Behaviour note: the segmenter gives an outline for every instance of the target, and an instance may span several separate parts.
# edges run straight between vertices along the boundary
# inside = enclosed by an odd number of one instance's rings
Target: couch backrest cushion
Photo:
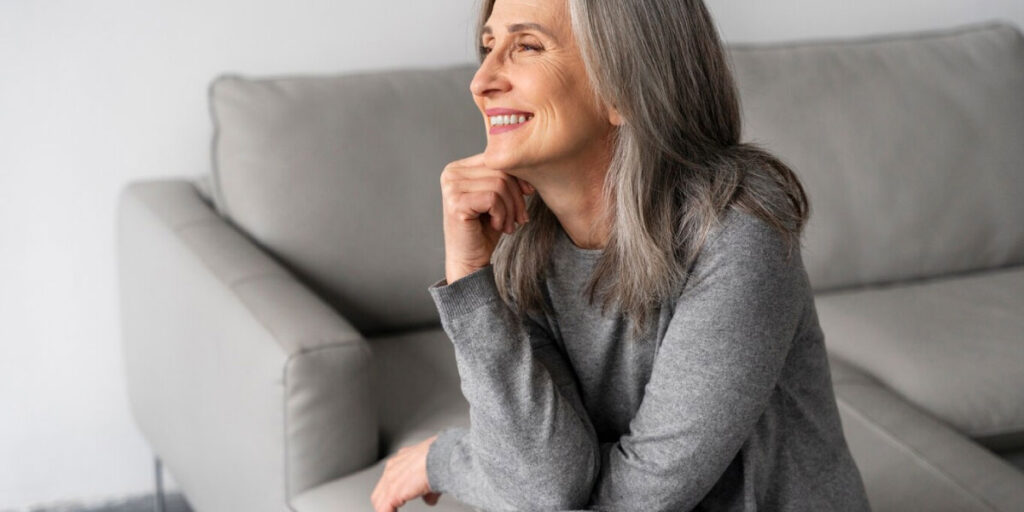
[[[804,242],[804,258],[812,284],[818,290],[917,278],[1024,263],[1024,39],[1015,27],[996,23],[950,30],[856,41],[731,47],[731,56],[741,93],[745,123],[744,138],[761,144],[792,166],[810,195],[812,211]]]
[[[810,195],[813,210],[804,241],[804,260],[815,291],[1024,263],[1024,81],[1024,42],[1019,31],[1008,25],[994,24],[952,30],[863,40],[730,47],[730,53],[742,97],[745,137],[766,147],[792,166]],[[449,67],[340,75],[249,78],[235,75],[218,77],[210,87],[211,112],[215,123],[213,194],[218,211],[308,282],[366,335],[437,323],[437,313],[424,288],[444,276],[439,176],[446,163],[483,151],[486,143],[483,120],[468,89],[476,64]]]
[[[442,69],[394,71],[330,76],[300,76],[256,79],[225,75],[212,82],[209,92],[214,124],[214,197],[217,210],[296,273],[366,335],[436,324],[439,316],[425,288],[444,277],[444,261],[440,175],[446,163],[483,151],[487,142],[482,119],[468,88],[477,66],[464,65]]]

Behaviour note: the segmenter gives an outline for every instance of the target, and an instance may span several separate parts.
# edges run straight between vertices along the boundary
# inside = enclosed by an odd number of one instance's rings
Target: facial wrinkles
[[[543,119],[543,123],[552,127],[556,127],[561,124],[570,130],[577,113],[573,111],[567,112],[560,112],[558,105],[572,105],[574,88],[576,82],[567,60],[559,58],[560,62],[547,61],[540,64],[547,82],[545,89],[542,93],[547,97],[547,116]],[[560,145],[560,142],[546,138],[541,141],[547,144]]]
[[[507,78],[524,94],[517,97],[519,106],[534,111],[535,131],[541,134],[559,135],[563,138],[572,133],[578,134],[594,131],[600,121],[580,94],[589,94],[589,89],[581,86],[586,84],[585,71],[568,23],[566,6],[548,2],[499,0],[486,23],[494,33],[482,36],[481,43],[492,48],[487,58],[503,60],[490,65],[506,66]],[[507,24],[524,21],[539,23],[552,31],[560,44],[547,37],[528,32],[510,34],[504,32]],[[532,142],[543,152],[566,151],[565,141],[552,136],[543,135]],[[520,49],[520,43],[542,47],[539,52]]]

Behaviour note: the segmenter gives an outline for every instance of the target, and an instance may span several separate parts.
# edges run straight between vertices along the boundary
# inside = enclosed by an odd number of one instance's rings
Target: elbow
[[[523,502],[524,507],[528,510],[581,510],[586,508],[590,501],[592,491],[598,475],[600,456],[599,448],[595,442],[584,448],[579,447],[559,453],[548,453],[548,464],[533,466],[536,468],[543,467],[545,471],[539,471],[534,474],[534,485],[528,486],[535,491],[529,496],[519,496],[518,500]]]
[[[591,487],[567,484],[567,475],[563,474],[557,481],[561,484],[556,487],[547,482],[533,487],[534,492],[529,495],[518,496],[513,502],[518,502],[520,507],[524,510],[537,511],[558,511],[581,510],[585,509],[590,499]]]

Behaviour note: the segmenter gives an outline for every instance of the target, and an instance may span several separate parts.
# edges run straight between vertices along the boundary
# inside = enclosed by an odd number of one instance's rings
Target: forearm
[[[431,287],[430,291],[441,314],[442,324],[453,343],[464,395],[470,405],[470,429],[447,429],[434,443],[428,456],[428,474],[432,490],[448,493],[469,504],[489,509],[568,508],[586,505],[599,463],[596,435],[576,390],[575,376],[549,338],[534,324],[526,323],[501,301],[494,284],[492,267],[488,266],[447,285]]]

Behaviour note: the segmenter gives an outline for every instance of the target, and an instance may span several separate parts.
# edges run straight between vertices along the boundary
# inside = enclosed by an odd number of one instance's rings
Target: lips
[[[529,112],[506,108],[491,108],[484,111],[487,116],[506,115],[510,115],[514,114],[519,115],[533,115]]]
[[[489,129],[488,133],[493,135],[514,130],[526,124],[534,117],[532,113],[515,109],[505,108],[491,108],[484,111],[488,119]]]

